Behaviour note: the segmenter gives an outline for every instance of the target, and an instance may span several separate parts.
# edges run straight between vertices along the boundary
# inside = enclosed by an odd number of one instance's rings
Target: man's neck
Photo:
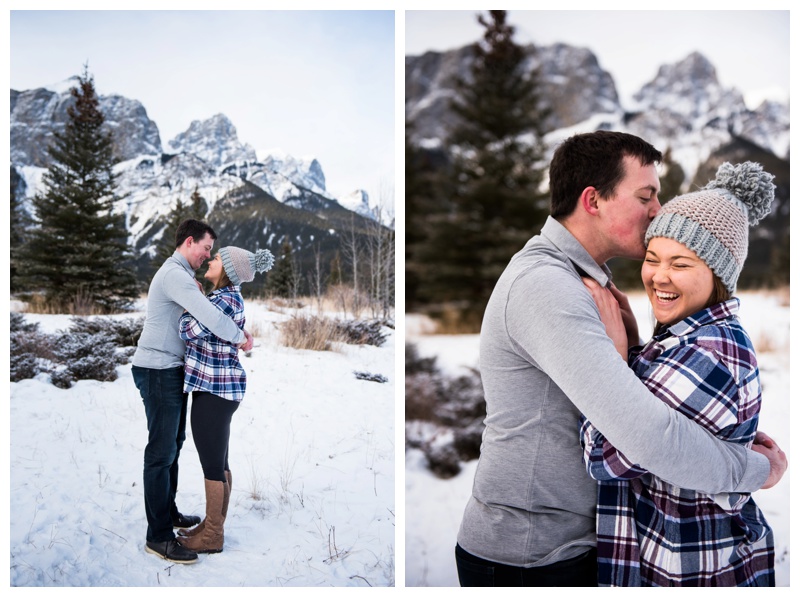
[[[181,249],[181,247],[180,247],[176,249],[176,251],[183,259],[183,260],[188,267],[188,269],[194,272],[196,271],[194,267],[193,268],[187,256]]]
[[[569,217],[562,220],[558,220],[576,239],[585,249],[598,265],[602,266],[613,257],[605,248],[602,237],[597,229],[578,219],[573,217]]]

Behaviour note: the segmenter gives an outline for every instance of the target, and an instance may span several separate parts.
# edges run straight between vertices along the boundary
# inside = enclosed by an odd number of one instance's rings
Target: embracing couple
[[[557,148],[550,167],[551,215],[543,227],[510,262],[496,285],[485,312],[480,336],[480,367],[487,409],[480,459],[457,539],[456,560],[461,586],[774,586],[774,543],[771,529],[750,493],[777,484],[787,467],[786,456],[768,436],[756,430],[762,393],[753,345],[738,318],[737,280],[747,253],[748,229],[769,213],[774,195],[773,177],[755,163],[723,164],[709,185],[660,205],[656,165],[663,155],[637,136],[600,130],[570,137]],[[627,298],[612,284],[606,262],[615,257],[643,260],[641,276],[656,322],[652,339],[642,343]]]
[[[164,263],[152,279],[148,294],[145,324],[132,363],[133,378],[143,400],[147,420],[148,441],[144,454],[144,496],[147,522],[146,551],[172,562],[187,564],[197,562],[197,553],[217,553],[223,550],[223,526],[227,513],[232,481],[228,460],[228,447],[231,419],[245,393],[246,375],[236,353],[252,349],[253,338],[245,329],[244,306],[239,285],[253,280],[256,272],[264,272],[273,266],[273,255],[266,249],[254,253],[235,247],[222,247],[209,265],[205,278],[214,285],[213,291],[206,297],[194,273],[210,257],[217,235],[209,225],[197,220],[185,220],[176,231],[175,252]],[[203,471],[206,500],[206,519],[180,514],[175,502],[178,480],[178,460],[184,440],[188,405],[188,392],[192,392],[191,422],[193,437]],[[181,529],[179,537],[175,537],[174,528]]]

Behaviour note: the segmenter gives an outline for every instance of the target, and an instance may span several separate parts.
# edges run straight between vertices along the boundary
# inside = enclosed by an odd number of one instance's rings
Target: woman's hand
[[[788,461],[786,455],[768,435],[758,430],[752,448],[753,450],[767,457],[770,463],[770,473],[765,483],[760,489],[769,489],[779,482],[788,467]]]
[[[243,352],[248,352],[252,349],[254,341],[253,337],[247,330],[243,330],[246,340],[237,346],[239,349],[245,351]]]
[[[609,290],[619,304],[622,320],[625,326],[629,347],[639,345],[640,339],[638,327],[638,323],[634,315],[627,296],[612,283],[609,283]]]
[[[628,343],[628,335],[624,321],[622,311],[617,299],[609,289],[601,287],[595,280],[587,278],[582,278],[584,284],[590,292],[598,308],[602,322],[606,328],[606,332],[613,342],[618,352],[627,363]],[[626,305],[629,310],[629,305]]]

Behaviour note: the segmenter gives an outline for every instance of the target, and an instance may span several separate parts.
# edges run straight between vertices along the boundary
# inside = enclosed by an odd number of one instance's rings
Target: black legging
[[[214,481],[226,481],[225,470],[229,470],[228,461],[228,448],[230,433],[230,425],[233,414],[239,406],[239,402],[225,399],[210,393],[196,391],[192,393],[191,426],[193,437],[205,478]]]

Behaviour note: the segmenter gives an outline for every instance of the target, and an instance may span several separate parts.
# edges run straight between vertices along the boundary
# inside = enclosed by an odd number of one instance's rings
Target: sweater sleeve
[[[619,356],[607,335],[595,303],[577,275],[554,265],[529,269],[516,279],[509,292],[506,313],[507,330],[516,350],[527,360],[542,369],[573,403],[613,445],[644,469],[677,486],[710,493],[755,491],[762,486],[769,473],[769,462],[765,457],[744,447],[717,439],[706,430],[672,409],[650,393]]]
[[[211,330],[205,326],[194,316],[190,312],[185,312],[181,317],[179,325],[179,333],[181,338],[186,341],[192,341],[206,337],[212,334]],[[235,304],[232,304],[233,299],[223,294],[216,294],[208,298],[208,302],[227,317],[235,321]]]
[[[617,451],[586,418],[582,417],[580,435],[584,464],[589,475],[593,478],[600,481],[637,478],[648,472],[630,461]]]
[[[212,304],[197,287],[193,279],[184,272],[176,270],[163,278],[163,291],[168,297],[187,311],[201,324],[212,333],[218,337],[233,344],[239,344],[245,340],[244,333],[238,327],[233,320]]]

